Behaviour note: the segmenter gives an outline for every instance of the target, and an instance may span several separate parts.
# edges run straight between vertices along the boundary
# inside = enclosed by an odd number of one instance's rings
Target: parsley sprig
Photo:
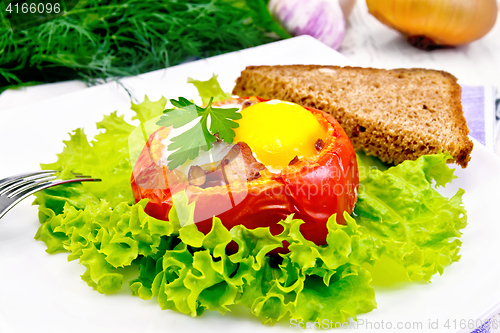
[[[179,100],[169,100],[175,108],[165,110],[163,115],[157,123],[157,125],[168,127],[179,128],[199,118],[199,122],[188,130],[172,138],[171,143],[167,146],[168,151],[174,151],[167,157],[169,170],[172,170],[185,163],[188,159],[193,161],[199,154],[200,148],[207,151],[211,148],[213,143],[217,141],[215,134],[222,140],[228,143],[232,143],[235,135],[234,128],[239,127],[238,123],[234,121],[242,118],[241,114],[237,112],[239,108],[216,108],[212,107],[213,97],[205,108],[200,107],[180,96]],[[210,127],[207,126],[210,118]]]

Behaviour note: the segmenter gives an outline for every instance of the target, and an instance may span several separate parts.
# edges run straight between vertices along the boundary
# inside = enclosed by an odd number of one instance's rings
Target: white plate
[[[47,255],[44,244],[33,239],[38,227],[37,208],[29,205],[31,200],[25,200],[0,220],[0,333],[21,332],[182,332],[186,331],[217,332],[226,331],[253,332],[257,330],[271,332],[290,331],[290,323],[282,323],[272,327],[261,325],[260,321],[241,309],[224,317],[217,313],[205,313],[201,318],[194,318],[172,311],[162,311],[154,300],[146,301],[131,296],[126,286],[118,295],[104,296],[91,289],[79,278],[85,269],[75,261],[68,263],[65,254]],[[376,289],[378,309],[359,317],[365,323],[355,331],[386,332],[390,322],[394,331],[435,332],[469,332],[473,329],[460,330],[460,324],[471,319],[487,319],[500,309],[500,265],[498,265],[500,225],[498,215],[500,183],[500,159],[475,142],[472,160],[467,170],[457,169],[458,178],[444,191],[451,195],[460,187],[465,189],[464,201],[468,212],[469,224],[463,234],[462,259],[445,270],[445,275],[434,277],[431,284],[409,284],[396,289]],[[94,124],[106,114],[115,110],[131,118],[129,97],[114,84],[106,84],[27,106],[0,113],[0,178],[25,171],[37,170],[39,162],[48,163],[55,160],[55,154],[60,152],[69,132],[78,127],[84,127],[90,136],[96,133]],[[162,96],[196,98],[196,90],[186,83],[186,78],[208,79],[214,73],[218,74],[223,89],[230,91],[241,70],[247,65],[308,63],[342,65],[350,64],[346,58],[311,38],[301,37],[171,68],[124,80],[125,85],[133,90],[133,96],[142,96],[147,93],[153,100]],[[398,323],[413,326],[412,330],[397,329]],[[437,320],[440,327],[436,330],[428,327]],[[448,319],[449,327],[443,327]]]

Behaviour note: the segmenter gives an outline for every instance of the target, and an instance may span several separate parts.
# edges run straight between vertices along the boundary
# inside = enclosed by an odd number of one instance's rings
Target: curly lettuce
[[[81,129],[73,131],[56,163],[42,165],[42,168],[85,173],[102,179],[102,183],[68,184],[37,193],[35,203],[39,205],[40,226],[35,238],[46,243],[48,253],[69,252],[68,260],[77,260],[87,268],[81,279],[100,293],[111,294],[120,290],[130,272],[130,267],[136,268],[136,276],[128,283],[132,294],[144,299],[156,298],[161,309],[171,309],[193,316],[199,316],[206,310],[225,313],[235,306],[248,307],[252,314],[269,324],[288,318],[305,321],[318,321],[324,319],[343,322],[376,308],[375,291],[371,284],[372,276],[369,266],[376,267],[386,256],[397,263],[411,281],[429,281],[432,276],[459,258],[461,228],[466,226],[466,214],[461,200],[462,190],[450,199],[443,197],[434,189],[435,185],[441,186],[453,180],[453,171],[446,166],[447,154],[427,156],[389,168],[381,165],[360,175],[359,201],[352,216],[345,214],[347,225],[338,225],[333,215],[328,222],[327,244],[319,246],[305,239],[300,232],[302,221],[291,216],[280,222],[284,230],[278,235],[272,235],[268,228],[248,229],[240,225],[229,230],[214,216],[212,230],[205,235],[199,231],[192,220],[181,225],[179,216],[192,216],[195,207],[181,191],[167,221],[158,220],[144,213],[146,201],[135,203],[130,186],[132,169],[128,148],[128,137],[135,128],[113,112],[96,125],[104,131],[89,142]],[[165,106],[165,98],[153,103],[147,98],[143,104],[131,105],[141,123],[160,115]],[[272,251],[283,247],[284,242],[288,243],[288,253],[276,255]],[[236,254],[225,250],[232,241],[239,245]],[[370,158],[359,155],[359,165],[370,165]],[[213,89],[213,82],[206,86]]]
[[[447,166],[446,161],[450,159],[450,154],[424,155],[415,161],[406,161],[385,171],[375,169],[360,183],[358,200],[354,213],[356,220],[362,227],[361,234],[376,241],[378,258],[383,254],[404,267],[410,280],[417,281],[422,280],[427,281],[438,272],[442,274],[445,267],[459,259],[461,229],[466,226],[467,216],[462,201],[463,190],[461,189],[450,199],[443,197],[434,189],[433,182],[440,187],[453,180],[453,170]]]

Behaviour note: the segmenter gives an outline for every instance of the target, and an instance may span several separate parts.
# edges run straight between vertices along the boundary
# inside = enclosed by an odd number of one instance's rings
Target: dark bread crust
[[[288,66],[251,66],[246,68],[237,80],[232,93],[241,96],[258,96],[264,98],[285,100],[322,110],[334,116],[344,129],[351,140],[355,149],[360,149],[370,155],[378,156],[382,161],[396,164],[408,159],[413,160],[424,154],[433,154],[442,151],[450,153],[456,163],[463,167],[467,166],[473,146],[468,136],[469,131],[462,111],[461,100],[461,89],[455,77],[447,72],[424,69],[394,69],[390,70],[370,68],[306,65],[290,65]]]

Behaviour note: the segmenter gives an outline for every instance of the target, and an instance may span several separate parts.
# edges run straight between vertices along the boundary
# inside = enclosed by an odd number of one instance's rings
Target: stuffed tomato
[[[358,172],[355,152],[347,135],[335,119],[322,111],[286,102],[264,100],[257,97],[248,97],[227,100],[212,105],[219,107],[238,107],[243,116],[238,122],[233,143],[226,143],[218,140],[206,151],[200,148],[199,156],[170,171],[166,161],[166,143],[173,134],[172,128],[162,127],[150,136],[135,165],[131,181],[136,201],[149,199],[145,212],[156,218],[166,220],[174,200],[173,195],[184,190],[190,202],[195,202],[194,221],[201,232],[208,233],[211,229],[213,216],[217,216],[228,229],[241,224],[248,228],[269,227],[272,234],[279,234],[283,228],[277,223],[291,214],[305,222],[301,227],[302,236],[318,245],[325,244],[327,232],[326,223],[332,214],[337,214],[337,223],[344,223],[343,212],[351,213],[357,200]]]

